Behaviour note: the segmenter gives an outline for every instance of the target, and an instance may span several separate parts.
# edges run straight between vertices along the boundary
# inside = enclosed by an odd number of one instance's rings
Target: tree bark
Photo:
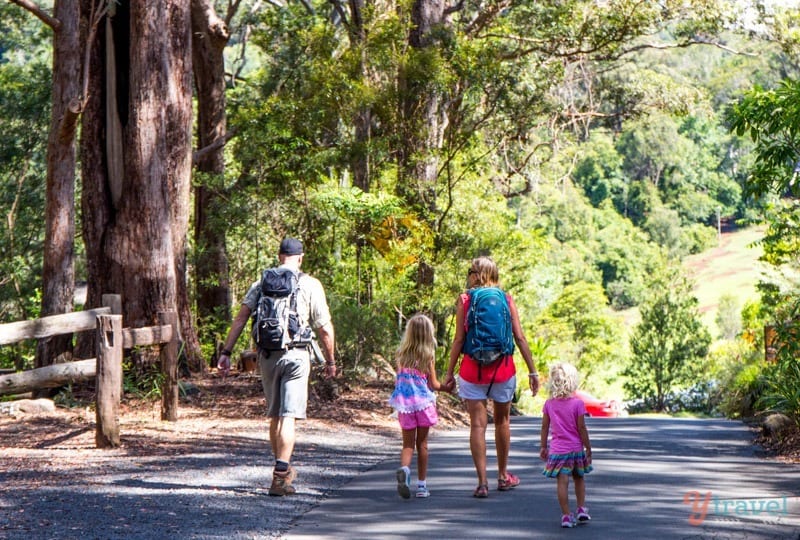
[[[122,149],[121,130],[121,115],[114,91],[118,83],[122,85],[127,77],[127,55],[121,53],[116,61],[109,57],[114,51],[113,45],[109,51],[108,43],[113,43],[112,26],[122,26],[122,15],[109,16],[109,23],[101,25],[97,41],[86,44],[90,48],[88,56],[88,86],[90,90],[85,102],[81,122],[80,148],[82,189],[81,194],[82,232],[86,254],[87,290],[86,307],[98,307],[103,305],[102,294],[110,292],[107,287],[108,278],[106,270],[109,265],[103,246],[105,234],[113,217],[111,178],[117,178],[121,183],[124,170],[120,159],[109,153],[109,147]],[[78,358],[91,358],[95,356],[95,345],[94,332],[79,335],[75,353]],[[81,15],[82,41],[88,36],[89,21],[88,16],[93,0],[81,0]],[[113,81],[107,81],[106,74],[107,69],[115,73]],[[105,120],[112,112],[117,117],[112,121]],[[119,136],[118,145],[108,140]],[[128,12],[120,5],[116,12]],[[126,86],[122,86],[120,92],[126,92]],[[108,171],[115,169],[119,172],[112,174]],[[109,141],[108,146],[100,141]]]
[[[78,0],[57,0],[53,7],[53,16],[58,23],[54,28],[53,49],[52,113],[48,143],[45,218],[45,237],[43,251],[41,316],[45,316],[70,312],[73,308],[74,286],[75,187],[76,153],[75,139],[76,123],[68,120],[72,114],[69,110],[70,102],[79,99],[81,88],[81,45],[79,23],[80,4]],[[35,367],[41,367],[64,361],[70,361],[72,357],[72,335],[63,335],[43,339],[38,342],[35,361]]]
[[[169,2],[167,18],[171,36],[170,64],[168,68],[168,75],[177,91],[168,105],[167,141],[171,199],[171,221],[176,281],[176,311],[178,315],[183,353],[189,369],[197,374],[205,370],[198,337],[194,323],[188,286],[187,249],[187,238],[189,226],[192,162],[192,33],[190,4],[188,0]]]
[[[361,106],[353,117],[354,131],[354,146],[351,158],[351,166],[353,177],[353,185],[365,192],[369,192],[371,180],[370,141],[372,134],[372,108],[368,106]],[[361,59],[356,68],[359,71],[355,74],[359,79],[366,80],[369,76],[366,66],[366,53],[364,46],[367,35],[363,14],[366,7],[366,0],[349,0],[350,13],[349,36],[351,47],[361,50]]]
[[[210,185],[203,181],[199,182],[194,189],[194,233],[196,252],[195,276],[197,316],[204,323],[219,322],[226,325],[230,319],[230,297],[229,268],[224,225],[217,219],[223,203],[220,191],[220,180],[225,171],[224,145],[215,145],[214,149],[204,153],[196,162],[197,171],[214,178]],[[211,0],[191,0],[193,42],[192,50],[195,86],[197,90],[198,113],[197,134],[198,149],[208,148],[226,136],[227,122],[226,115],[224,49],[228,42],[230,34],[225,22],[218,16]],[[204,333],[201,327],[199,334],[204,341],[214,338],[213,332]]]
[[[90,95],[83,117],[82,142],[84,236],[87,252],[88,304],[97,306],[103,293],[121,294],[125,327],[150,326],[156,322],[158,311],[176,311],[185,268],[185,238],[188,225],[188,198],[191,151],[191,75],[189,5],[187,0],[134,1],[117,4],[111,23],[104,30],[91,55]],[[106,102],[110,111],[118,114],[122,140],[122,179],[110,178],[113,169],[104,141],[107,133]],[[106,85],[108,57],[114,52],[116,95],[112,95]],[[111,194],[112,180],[122,181],[118,201]],[[180,312],[183,328],[193,323],[185,313]]]

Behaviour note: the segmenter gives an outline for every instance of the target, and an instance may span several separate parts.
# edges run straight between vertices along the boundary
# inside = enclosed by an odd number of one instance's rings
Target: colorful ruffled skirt
[[[592,471],[594,469],[587,459],[584,451],[579,451],[562,454],[549,454],[545,467],[542,473],[544,476],[554,478],[561,474],[566,474],[570,475],[575,474],[582,476]]]

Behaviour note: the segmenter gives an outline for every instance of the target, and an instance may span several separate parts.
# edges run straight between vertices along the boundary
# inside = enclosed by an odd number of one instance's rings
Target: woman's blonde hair
[[[468,275],[475,275],[473,286],[478,287],[491,287],[499,285],[499,271],[495,262],[489,257],[482,256],[472,260]]]
[[[436,342],[434,325],[430,318],[422,314],[416,314],[407,321],[404,333],[395,356],[398,368],[412,368],[428,374],[433,367],[435,358]]]
[[[556,398],[566,398],[572,396],[577,389],[579,384],[579,374],[576,368],[571,364],[564,362],[552,364],[549,371],[548,389],[551,397]]]

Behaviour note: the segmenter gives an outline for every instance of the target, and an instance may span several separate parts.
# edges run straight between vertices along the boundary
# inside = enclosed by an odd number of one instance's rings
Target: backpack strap
[[[464,328],[465,334],[468,330],[468,318],[469,308],[471,301],[471,295],[469,291],[461,294],[461,297],[463,309]]]

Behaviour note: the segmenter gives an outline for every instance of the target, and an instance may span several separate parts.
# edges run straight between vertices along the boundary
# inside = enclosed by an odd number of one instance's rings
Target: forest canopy
[[[500,265],[502,285],[514,295],[539,368],[555,358],[577,363],[594,392],[620,392],[631,374],[661,310],[677,305],[693,320],[691,289],[675,272],[683,258],[715,246],[720,230],[764,223],[777,200],[796,195],[796,126],[765,121],[775,107],[791,117],[798,107],[798,12],[780,2],[719,0],[640,2],[631,0],[475,3],[401,2],[230,2],[158,0],[144,8],[135,3],[83,0],[71,6],[12,2],[0,3],[0,195],[5,230],[0,239],[0,315],[5,323],[97,305],[104,292],[123,293],[127,320],[147,324],[163,307],[179,311],[188,370],[199,374],[213,364],[234,309],[261,269],[274,264],[279,239],[290,234],[305,242],[304,269],[324,282],[337,329],[337,353],[350,377],[391,360],[404,320],[417,311],[428,312],[436,323],[442,361],[453,334],[453,308],[471,258],[488,254]],[[80,342],[62,342],[0,349],[1,367],[29,368],[88,353]],[[668,353],[680,376],[657,382],[660,409],[666,392],[691,386],[691,380],[716,377],[704,343],[689,345],[691,356]],[[642,307],[644,320],[636,335],[629,315]],[[142,18],[153,17],[167,34],[146,29]],[[629,383],[630,398],[651,390]],[[654,289],[668,289],[672,295],[653,297]],[[673,331],[697,327],[690,321]]]

